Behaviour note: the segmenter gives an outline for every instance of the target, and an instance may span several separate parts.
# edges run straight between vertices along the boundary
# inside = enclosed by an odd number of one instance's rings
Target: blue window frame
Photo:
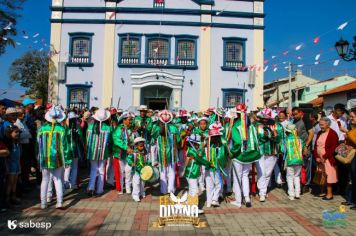
[[[131,65],[140,64],[141,60],[141,35],[137,34],[129,33],[125,34],[119,34],[120,39],[119,42],[119,64],[122,65]]]
[[[175,63],[177,66],[190,67],[196,67],[197,65],[197,36],[189,35],[177,35],[179,36],[175,36],[176,40],[176,50]]]
[[[244,92],[245,94],[247,90],[239,89],[222,89],[223,97],[223,107],[226,108],[231,108],[236,106],[236,105],[240,103],[244,103]]]
[[[172,36],[168,35],[156,34],[158,35],[147,35],[146,38],[146,64],[157,66],[165,66],[170,65],[170,59],[171,41],[171,37]]]
[[[68,66],[85,66],[90,67],[94,65],[92,62],[92,38],[94,34],[95,33],[81,32],[72,32],[74,33],[69,33],[70,38],[69,59],[67,65]]]
[[[164,8],[165,6],[165,0],[153,0],[153,7],[156,8]]]
[[[247,71],[245,66],[246,58],[246,49],[245,44],[247,40],[246,38],[230,37],[226,38],[223,38],[223,48],[224,46],[223,54],[224,52],[223,59],[223,64],[222,69],[224,70],[241,71]]]
[[[66,85],[67,87],[67,107],[72,108],[77,107],[81,109],[90,107],[90,91],[91,85],[81,84],[74,84],[72,85]]]

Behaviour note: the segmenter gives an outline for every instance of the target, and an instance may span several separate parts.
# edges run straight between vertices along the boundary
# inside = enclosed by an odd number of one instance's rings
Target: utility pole
[[[289,61],[288,67],[289,77],[289,83],[288,88],[289,86],[288,97],[288,109],[290,113],[292,109],[292,95],[291,88],[292,72],[292,65]]]

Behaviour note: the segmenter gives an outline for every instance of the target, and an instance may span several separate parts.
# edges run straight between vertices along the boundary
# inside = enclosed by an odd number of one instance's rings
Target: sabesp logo
[[[8,228],[11,230],[13,230],[17,228],[17,221],[15,220],[8,220]]]

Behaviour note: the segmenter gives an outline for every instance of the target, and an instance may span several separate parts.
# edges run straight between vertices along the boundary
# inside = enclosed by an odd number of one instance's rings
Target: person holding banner
[[[247,110],[247,106],[244,104],[240,104],[236,106],[236,118],[234,118],[232,128],[228,133],[231,133],[232,146],[230,150],[232,159],[233,179],[233,188],[236,200],[230,204],[235,205],[240,208],[242,201],[242,194],[243,196],[246,207],[251,207],[250,191],[249,174],[252,167],[252,163],[258,161],[261,157],[258,145],[257,132],[256,128],[252,125],[248,124]]]
[[[224,171],[227,161],[228,155],[228,149],[226,141],[223,137],[223,133],[222,132],[223,128],[220,122],[215,122],[209,126],[209,137],[206,149],[206,159],[210,164],[210,168],[206,169],[206,187],[207,207],[216,206],[214,207],[220,206],[219,202],[219,198],[221,190],[223,186],[222,174],[227,175]]]
[[[132,182],[131,167],[127,163],[127,155],[133,154],[132,144],[133,144],[132,126],[132,122],[133,118],[131,113],[125,112],[118,118],[118,125],[112,135],[113,139],[113,157],[114,171],[116,183],[116,190],[120,196],[123,194],[124,184],[124,176],[125,178],[125,186],[127,194],[131,194],[131,186]]]

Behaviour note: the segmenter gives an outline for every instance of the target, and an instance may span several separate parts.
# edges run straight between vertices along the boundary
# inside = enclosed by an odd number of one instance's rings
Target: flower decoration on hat
[[[173,120],[173,116],[172,112],[171,112],[167,110],[162,110],[158,115],[159,119],[161,122],[166,124],[171,122]]]
[[[223,129],[222,124],[219,122],[217,121],[213,123],[209,126],[209,136],[220,136],[224,134],[221,132]]]

